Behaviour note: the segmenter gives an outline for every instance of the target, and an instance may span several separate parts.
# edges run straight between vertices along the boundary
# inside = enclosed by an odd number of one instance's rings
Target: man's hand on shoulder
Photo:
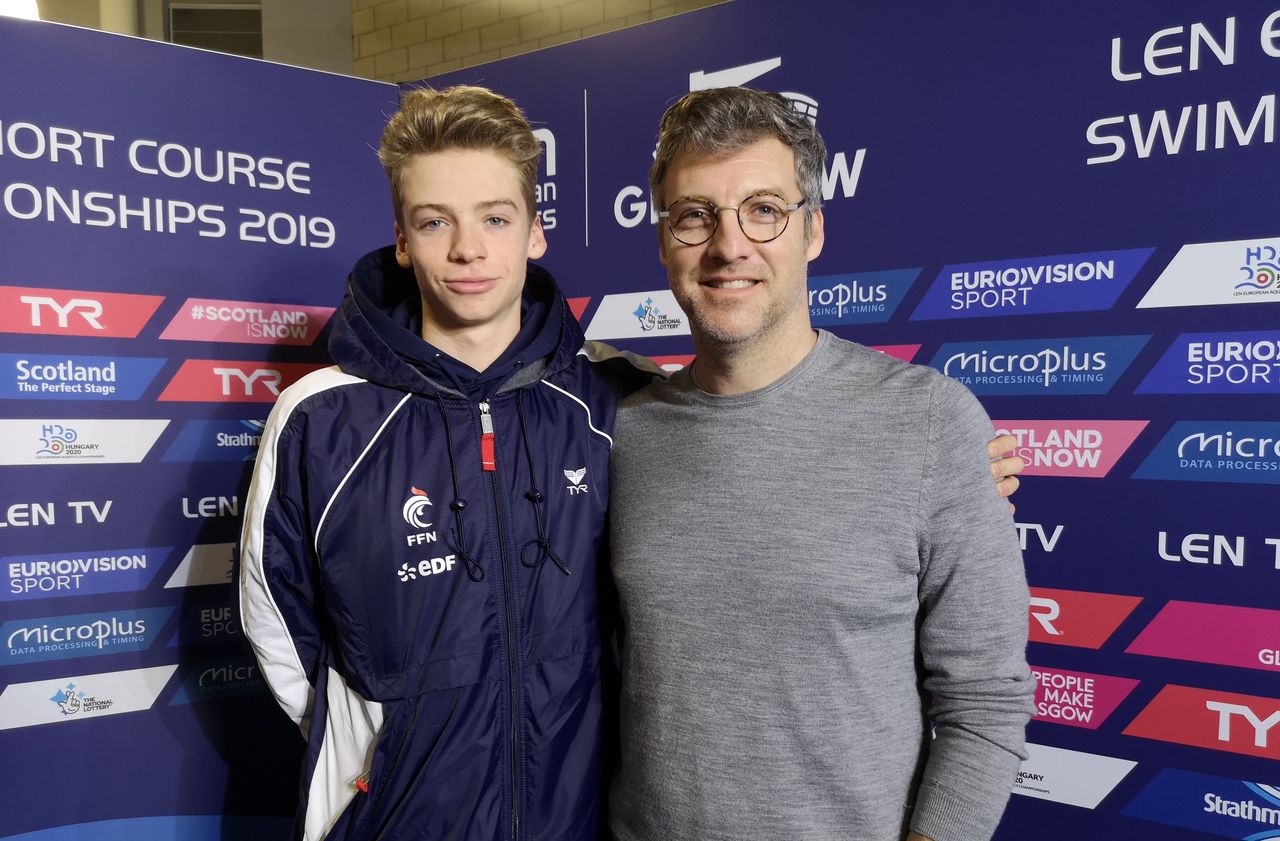
[[[933,840],[916,832],[912,831],[908,835],[905,841],[931,841]]]
[[[988,442],[988,452],[991,459],[991,470],[998,494],[1002,497],[1008,497],[1015,493],[1020,483],[1017,476],[1025,467],[1024,461],[1019,457],[1012,454],[1017,445],[1017,440],[1013,435],[1004,434]],[[1014,508],[1011,502],[1010,509]]]

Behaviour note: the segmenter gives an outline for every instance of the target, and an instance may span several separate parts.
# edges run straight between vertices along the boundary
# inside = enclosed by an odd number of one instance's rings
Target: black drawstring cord
[[[450,429],[447,413],[439,396],[432,394],[430,396],[434,401],[441,415],[446,439],[446,445],[450,466],[454,497],[449,506],[454,515],[454,521],[450,528],[452,543],[450,547],[456,555],[462,559],[469,578],[478,583],[485,579],[485,570],[465,549],[465,531],[463,513],[467,505],[466,501],[460,496],[460,492]]]
[[[530,475],[530,481],[535,484],[524,496],[534,505],[534,518],[538,536],[524,543],[521,552],[521,564],[529,568],[537,568],[549,557],[565,575],[572,575],[571,571],[554,550],[548,541],[541,506],[545,498],[536,485],[536,473],[526,428],[523,404],[524,389],[518,389],[516,402],[520,429]],[[535,548],[534,560],[528,560],[528,551],[531,547]]]

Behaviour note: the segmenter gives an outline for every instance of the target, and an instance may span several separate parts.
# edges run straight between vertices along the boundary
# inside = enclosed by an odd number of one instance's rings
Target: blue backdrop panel
[[[1275,476],[1280,476],[1277,349],[1280,195],[1270,186],[1276,167],[1276,75],[1280,65],[1280,16],[1269,2],[1118,4],[1089,0],[1068,5],[774,2],[736,0],[721,6],[427,80],[431,84],[482,83],[514,97],[542,130],[555,164],[543,172],[543,208],[555,211],[546,262],[570,295],[585,298],[587,334],[652,356],[686,358],[692,347],[657,260],[646,182],[660,112],[689,89],[741,83],[784,92],[817,123],[828,144],[825,250],[811,266],[810,301],[814,320],[841,335],[935,366],[971,385],[999,426],[1015,431],[1030,466],[1016,514],[1033,595],[1029,657],[1044,684],[1028,738],[1034,747],[998,837],[1013,839],[1270,837],[1280,750],[1276,641],[1280,639]]]
[[[325,361],[326,328],[354,258],[391,237],[385,180],[372,149],[398,95],[396,87],[54,25],[0,19],[0,134],[0,571],[0,760],[7,783],[0,794],[0,836],[55,838],[284,837],[295,799],[301,740],[262,686],[228,606],[231,546],[261,423],[278,388]]]

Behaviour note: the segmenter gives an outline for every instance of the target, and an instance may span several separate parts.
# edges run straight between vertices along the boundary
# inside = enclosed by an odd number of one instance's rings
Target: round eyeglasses
[[[734,210],[741,229],[746,237],[755,243],[767,243],[781,236],[787,227],[791,213],[805,205],[805,199],[789,204],[783,197],[770,193],[760,193],[748,197],[736,207],[719,207],[707,200],[687,198],[678,200],[656,215],[666,220],[673,238],[686,245],[699,245],[709,241],[718,227],[720,211]]]

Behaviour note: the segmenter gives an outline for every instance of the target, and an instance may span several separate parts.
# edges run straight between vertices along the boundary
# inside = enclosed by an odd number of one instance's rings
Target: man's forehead
[[[663,182],[669,190],[673,184],[697,183],[704,186],[712,186],[729,182],[752,182],[752,189],[782,189],[796,187],[794,151],[788,146],[772,136],[762,138],[742,147],[728,151],[685,149],[674,156]]]
[[[448,149],[437,152],[418,153],[412,156],[402,172],[401,192],[409,204],[444,204],[470,206],[485,203],[507,202],[518,206],[523,205],[520,172],[508,158],[493,150]]]

